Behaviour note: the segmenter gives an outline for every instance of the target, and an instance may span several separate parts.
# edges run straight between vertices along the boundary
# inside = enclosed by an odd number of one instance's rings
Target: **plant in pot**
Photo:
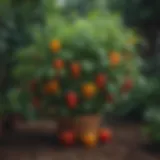
[[[58,128],[60,134],[64,131],[71,130],[76,132],[76,136],[80,137],[85,143],[94,143],[97,139],[97,134],[100,130],[101,121],[105,112],[113,107],[117,102],[121,101],[121,96],[127,96],[134,86],[139,76],[139,57],[135,48],[135,39],[134,32],[124,27],[118,16],[110,14],[91,13],[84,18],[76,17],[71,21],[59,15],[46,15],[46,26],[43,33],[37,29],[35,31],[35,44],[25,49],[19,51],[16,55],[16,60],[19,62],[13,71],[14,75],[17,80],[17,85],[21,85],[22,92],[26,92],[29,95],[27,99],[29,104],[32,103],[39,113],[53,112],[57,118]],[[102,131],[104,135],[109,133],[110,132]],[[134,67],[130,66],[135,63]],[[63,135],[62,138],[67,137]]]

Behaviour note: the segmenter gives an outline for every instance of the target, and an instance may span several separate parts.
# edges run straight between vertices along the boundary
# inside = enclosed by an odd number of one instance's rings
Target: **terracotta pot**
[[[72,130],[73,132],[74,126],[73,118],[69,117],[61,117],[63,118],[59,118],[57,121],[57,132],[61,132],[69,130]]]
[[[100,127],[101,123],[101,119],[102,120],[100,115],[89,115],[87,116],[81,116],[76,118],[75,121],[75,131],[77,136],[80,137],[87,133],[89,133],[98,134]]]

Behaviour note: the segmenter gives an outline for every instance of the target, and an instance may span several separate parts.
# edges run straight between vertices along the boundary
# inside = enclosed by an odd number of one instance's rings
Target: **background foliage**
[[[0,69],[1,81],[0,85],[1,91],[5,92],[7,88],[12,86],[12,82],[13,82],[12,78],[10,76],[10,68],[11,68],[13,64],[12,59],[12,55],[15,51],[17,49],[31,42],[32,37],[31,39],[30,29],[33,25],[41,23],[40,14],[40,5],[39,1],[25,1],[15,0],[6,0],[0,2],[1,9],[0,16]]]
[[[0,2],[0,93],[1,91],[0,101],[3,105],[1,105],[0,112],[5,113],[14,111],[14,106],[11,107],[8,101],[6,94],[10,88],[14,85],[14,81],[12,78],[11,74],[11,70],[15,63],[16,63],[13,59],[14,54],[16,50],[32,42],[32,36],[30,33],[31,28],[34,26],[39,25],[43,23],[41,13],[41,6],[39,1],[32,1],[10,0],[3,0],[1,1]],[[4,111],[4,106],[8,109]]]

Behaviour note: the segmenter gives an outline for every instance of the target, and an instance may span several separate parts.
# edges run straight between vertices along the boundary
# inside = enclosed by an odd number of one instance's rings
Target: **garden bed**
[[[17,127],[17,133],[10,135],[5,136],[3,142],[0,146],[0,151],[2,159],[16,160],[20,159],[41,160],[46,160],[57,159],[62,160],[66,159],[81,160],[81,159],[86,160],[95,159],[106,160],[104,159],[113,160],[156,160],[160,159],[160,153],[154,153],[146,149],[142,144],[142,136],[140,132],[141,125],[133,123],[121,124],[123,123],[116,124],[112,124],[111,127],[113,129],[114,137],[111,143],[104,145],[100,145],[95,148],[89,150],[79,146],[75,146],[70,148],[58,148],[53,138],[53,133],[55,126],[51,121],[49,122],[38,122],[38,126],[36,122],[31,124],[22,124]],[[44,130],[44,126],[49,126],[45,128]],[[45,131],[45,133],[40,131]]]

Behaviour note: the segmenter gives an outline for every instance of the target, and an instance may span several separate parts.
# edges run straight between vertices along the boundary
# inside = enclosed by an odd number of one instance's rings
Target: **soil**
[[[114,136],[112,141],[108,144],[103,145],[99,145],[95,148],[89,149],[79,145],[71,147],[60,147],[57,143],[54,137],[55,125],[51,120],[46,122],[39,122],[24,124],[19,124],[16,128],[16,132],[10,132],[4,136],[0,143],[0,160],[66,160],[64,159],[73,160],[107,160],[105,159],[112,160],[160,160],[160,152],[154,150],[155,152],[152,151],[147,148],[143,137],[141,134],[141,124],[129,123],[118,123],[106,126],[112,128]]]

